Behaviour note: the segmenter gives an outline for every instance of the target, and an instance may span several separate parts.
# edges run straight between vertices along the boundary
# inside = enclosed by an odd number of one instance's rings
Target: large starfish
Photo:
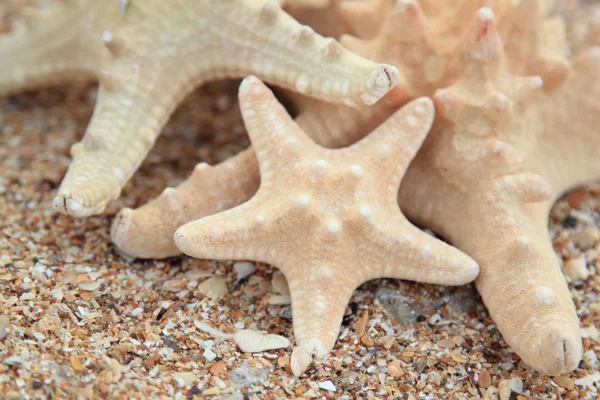
[[[247,0],[211,1],[178,0],[166,2],[155,0],[120,2],[110,1],[73,0],[67,5],[51,9],[34,20],[30,31],[12,33],[0,39],[0,94],[80,76],[98,76],[101,82],[95,111],[82,141],[72,147],[73,160],[53,202],[55,209],[74,216],[86,216],[102,212],[107,203],[118,196],[122,187],[140,165],[171,113],[188,92],[208,80],[254,74],[274,84],[325,100],[353,105],[373,104],[395,84],[397,71],[395,67],[373,63],[350,52],[333,39],[325,39],[309,28],[298,23],[280,9],[276,2]]]
[[[475,283],[505,339],[528,364],[541,371],[551,374],[565,373],[576,367],[581,350],[577,318],[546,230],[549,207],[555,198],[573,186],[600,177],[598,138],[597,131],[600,91],[597,47],[589,48],[570,63],[559,53],[565,50],[559,39],[556,47],[548,46],[541,34],[547,27],[535,0],[523,0],[517,8],[502,9],[502,14],[512,19],[525,12],[531,19],[531,26],[541,29],[526,31],[528,41],[538,42],[528,50],[540,63],[526,67],[514,63],[525,47],[511,47],[505,55],[492,11],[485,8],[479,11],[469,31],[452,53],[421,52],[426,58],[437,57],[442,73],[431,74],[432,80],[406,81],[411,94],[452,85],[453,89],[438,92],[435,99],[442,111],[430,136],[409,169],[401,187],[400,196],[403,209],[409,217],[441,233],[479,262],[483,271]],[[333,146],[347,144],[367,133],[363,128],[376,125],[387,116],[383,105],[370,111],[367,117],[338,106],[313,108],[305,118],[313,135],[321,143]],[[186,218],[173,215],[160,199],[136,211],[125,210],[113,227],[113,239],[120,246],[131,242],[119,227],[132,227],[132,234],[150,236],[152,245],[174,255],[174,246],[169,236]],[[395,55],[395,46],[405,47],[424,38],[416,34],[411,41],[389,35],[389,26],[397,32],[406,20],[424,28],[420,32],[431,32],[417,2],[404,2],[389,18],[380,36],[361,50],[377,59],[395,63],[385,55]],[[242,179],[252,183],[251,173],[258,173],[252,154],[247,152],[213,169],[222,180]],[[215,203],[199,201],[192,177],[185,187],[173,192],[180,205],[187,208],[189,220],[217,211]],[[535,77],[525,80],[506,74],[504,68],[515,68],[517,73],[539,73],[545,80]],[[163,221],[163,226],[145,234],[134,227],[147,225],[153,220]],[[516,34],[510,19],[499,24],[504,35]],[[410,63],[397,62],[403,75],[410,76]],[[211,198],[227,198],[230,188],[219,192],[211,191]],[[253,188],[239,198],[249,198],[259,183],[256,175]],[[564,32],[559,20],[552,19],[548,22]],[[243,174],[236,170],[237,164],[246,166]],[[236,177],[229,177],[228,170],[239,172]],[[536,90],[526,88],[531,85],[542,85]],[[143,245],[136,249],[144,257]],[[139,245],[144,238],[138,237],[135,241]],[[376,48],[387,50],[377,54]],[[456,73],[456,78],[445,77]]]
[[[256,78],[248,77],[240,85],[240,107],[251,140],[256,149],[262,179],[259,190],[251,200],[233,209],[186,224],[175,232],[176,245],[184,252],[198,258],[221,259],[252,259],[277,266],[286,276],[290,288],[296,344],[301,348],[292,353],[292,365],[296,374],[304,373],[303,359],[310,353],[322,358],[332,349],[336,340],[345,308],[355,288],[365,281],[381,277],[399,278],[439,284],[457,285],[472,281],[478,274],[478,264],[454,248],[428,235],[410,224],[402,215],[397,203],[397,193],[403,173],[428,132],[434,117],[433,103],[427,98],[418,99],[403,107],[369,136],[347,149],[331,150],[318,146],[307,137],[265,86]]]
[[[473,37],[472,47],[466,50],[472,57],[468,73],[452,87],[437,92],[434,98],[440,114],[431,135],[408,172],[400,193],[400,201],[407,215],[440,233],[479,262],[482,270],[476,285],[492,317],[506,340],[525,361],[541,372],[551,374],[567,373],[577,367],[582,351],[578,319],[548,233],[547,224],[550,207],[558,196],[574,186],[600,177],[600,167],[597,122],[600,109],[600,75],[597,68],[600,63],[599,49],[593,49],[574,60],[567,74],[550,75],[552,88],[543,89],[540,77],[521,78],[504,73],[502,46],[491,15],[480,15],[482,38]]]

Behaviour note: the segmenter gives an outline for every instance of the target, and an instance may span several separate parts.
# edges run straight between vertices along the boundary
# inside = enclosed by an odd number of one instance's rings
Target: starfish
[[[370,135],[349,148],[338,150],[326,149],[312,142],[291,118],[269,90],[256,77],[247,77],[239,88],[240,105],[247,130],[255,147],[262,180],[257,193],[248,202],[227,211],[191,222],[178,229],[175,235],[175,243],[185,253],[198,258],[221,259],[250,259],[276,265],[287,278],[291,293],[294,331],[298,348],[292,354],[292,365],[300,365],[309,353],[321,359],[332,349],[336,340],[345,308],[355,288],[367,280],[384,277],[414,280],[438,284],[459,285],[473,280],[478,272],[477,264],[454,248],[428,235],[412,225],[403,217],[397,203],[397,193],[403,173],[428,132],[434,117],[433,103],[428,98],[420,98],[406,105]],[[306,366],[299,367],[294,372],[298,376]]]
[[[597,66],[600,62],[599,49],[593,49],[573,60],[567,74],[550,74],[550,87],[545,87],[540,76],[520,77],[505,73],[501,41],[494,24],[493,13],[479,13],[480,37],[472,37],[472,47],[466,50],[472,60],[468,73],[451,87],[437,91],[434,98],[440,114],[431,134],[408,172],[399,196],[404,211],[414,221],[423,223],[445,237],[480,263],[482,272],[476,281],[477,288],[504,338],[524,361],[542,373],[559,375],[577,368],[582,350],[578,319],[548,233],[547,224],[550,208],[557,197],[574,186],[600,177],[597,119],[600,109],[600,81]]]
[[[410,96],[448,87],[434,95],[440,112],[431,134],[409,169],[400,189],[401,208],[411,219],[441,234],[480,263],[481,272],[476,285],[505,339],[528,365],[548,374],[565,373],[575,368],[580,358],[581,344],[577,318],[548,235],[547,226],[548,211],[554,199],[574,186],[600,177],[597,129],[600,93],[597,42],[586,36],[590,46],[569,62],[562,42],[550,36],[558,44],[555,48],[542,40],[545,36],[530,30],[524,33],[534,43],[528,50],[540,63],[523,67],[514,62],[523,52],[513,46],[505,53],[501,34],[516,34],[510,19],[524,12],[532,18],[531,25],[545,32],[551,25],[564,32],[557,19],[549,19],[550,25],[537,21],[546,9],[532,7],[537,1],[525,0],[516,9],[502,8],[500,13],[510,20],[501,21],[499,30],[493,12],[487,8],[480,9],[468,32],[455,46],[455,51],[443,53],[420,52],[443,59],[438,64],[443,72],[428,75],[436,79],[416,79],[420,71],[410,71],[410,62],[396,62],[388,57],[396,55],[395,46],[401,46],[409,54],[416,39],[426,50],[427,36],[417,35],[408,41],[388,34],[390,26],[398,31],[402,21],[416,21],[425,28],[421,32],[433,32],[417,2],[403,2],[389,17],[380,34],[371,43],[354,41],[362,46],[357,52],[398,65],[404,76]],[[363,128],[375,126],[386,118],[385,101],[366,115],[338,106],[319,105],[300,117],[301,126],[309,125],[314,139],[329,146],[346,145],[368,133]],[[161,216],[163,222],[173,214],[160,198],[139,210],[124,210],[113,226],[113,239],[118,246],[127,243],[126,235],[116,236],[118,225],[134,227]],[[173,192],[181,205],[195,218],[218,211],[213,204],[190,197],[193,175],[185,186]],[[236,170],[236,163],[244,164],[246,169],[235,177],[250,182],[257,169],[252,153],[247,152],[216,167],[220,179],[227,181],[227,171]],[[148,235],[155,248],[174,250],[169,236],[177,227],[166,222],[161,229],[145,233],[132,228],[138,244]],[[213,198],[226,198],[230,189],[224,189],[221,193],[211,192]],[[543,74],[525,79],[509,74],[506,70],[519,74]],[[259,183],[256,175],[255,184],[242,198],[250,198]],[[185,218],[178,216],[173,219],[179,225]]]
[[[325,100],[352,105],[369,105],[374,103],[395,85],[397,71],[395,67],[373,63],[346,50],[336,40],[323,38],[311,29],[298,23],[280,9],[276,2],[247,0],[213,1],[178,0],[166,3],[156,0],[121,2],[74,0],[70,7],[51,9],[34,21],[32,31],[10,33],[0,41],[0,94],[80,76],[97,76],[100,82],[97,104],[83,140],[72,147],[73,160],[53,202],[54,207],[61,212],[80,217],[102,212],[107,203],[119,195],[122,187],[140,165],[175,107],[194,88],[209,80],[254,74],[274,84]]]

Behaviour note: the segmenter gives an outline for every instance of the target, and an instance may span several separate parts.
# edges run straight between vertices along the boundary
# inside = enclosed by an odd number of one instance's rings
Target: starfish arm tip
[[[191,229],[188,223],[177,229],[173,235],[173,239],[177,247],[181,252],[196,257],[192,254],[194,253],[193,246],[194,248],[193,242],[192,235],[190,231]]]
[[[565,324],[558,322],[552,322],[544,331],[540,346],[538,350],[539,358],[532,366],[541,372],[550,375],[558,375],[567,374],[576,369],[582,357],[582,344],[581,339],[577,332],[571,332],[565,328]]]
[[[160,233],[160,227],[153,226],[156,221],[136,218],[136,211],[129,208],[123,208],[116,216],[111,225],[110,232],[111,239],[117,250],[124,258],[138,258],[145,259],[152,258],[159,259],[178,254],[177,248],[173,249],[174,245],[171,240],[165,240],[165,236],[153,234],[158,229]],[[162,242],[168,242],[167,246]]]
[[[104,205],[98,205],[96,209],[86,206],[84,201],[74,194],[61,191],[54,198],[52,202],[53,208],[60,213],[74,217],[82,218],[101,213],[104,209]]]
[[[377,67],[370,73],[366,82],[367,89],[361,97],[362,100],[365,105],[370,106],[376,103],[396,85],[399,75],[398,69],[394,66],[386,64],[382,64]]]

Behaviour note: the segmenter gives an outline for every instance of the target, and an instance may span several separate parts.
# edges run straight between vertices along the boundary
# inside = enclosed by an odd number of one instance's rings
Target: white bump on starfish
[[[309,204],[310,200],[308,196],[306,195],[300,195],[296,200],[296,204],[301,207],[304,207]]]
[[[554,294],[553,289],[547,286],[537,286],[536,289],[536,296],[537,300],[547,305],[552,305],[553,301]]]
[[[332,239],[336,239],[339,237],[340,231],[340,227],[338,222],[336,221],[330,221],[327,226],[327,238]]]
[[[488,7],[483,7],[478,10],[476,15],[480,20],[484,21],[488,21],[493,19],[494,18],[494,14],[493,10]]]
[[[351,166],[351,171],[354,176],[359,177],[361,176],[363,172],[362,168],[358,165],[357,166],[356,164]]]

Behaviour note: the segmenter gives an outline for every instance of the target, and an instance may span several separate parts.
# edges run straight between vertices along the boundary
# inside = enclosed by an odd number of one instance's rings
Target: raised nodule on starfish
[[[459,285],[473,280],[478,272],[477,264],[454,248],[426,234],[410,224],[402,215],[398,206],[396,193],[405,170],[427,133],[434,116],[433,103],[427,98],[417,99],[400,110],[367,137],[349,148],[332,150],[318,146],[305,135],[265,86],[254,77],[248,77],[240,85],[240,104],[244,120],[255,149],[262,179],[258,192],[247,202],[230,210],[186,224],[175,232],[175,243],[184,253],[200,258],[260,260],[277,266],[286,276],[291,293],[296,344],[319,358],[326,355],[334,345],[345,308],[354,289],[362,282],[381,277],[407,279],[440,284]]]
[[[57,210],[75,216],[86,216],[102,212],[107,203],[118,196],[122,187],[139,166],[171,113],[184,96],[201,83],[214,79],[254,74],[274,84],[325,100],[352,105],[372,105],[395,85],[397,74],[395,67],[373,63],[350,52],[333,39],[325,39],[311,29],[296,22],[273,1],[238,0],[221,2],[180,0],[167,2],[152,0],[128,3],[126,7],[119,7],[118,3],[77,0],[69,8],[46,11],[50,15],[33,21],[31,30],[11,33],[3,39],[2,51],[12,54],[0,60],[0,71],[7,71],[0,79],[0,90],[5,93],[64,80],[71,77],[96,75],[101,82],[96,108],[83,140],[72,148],[73,161],[53,203]]]

